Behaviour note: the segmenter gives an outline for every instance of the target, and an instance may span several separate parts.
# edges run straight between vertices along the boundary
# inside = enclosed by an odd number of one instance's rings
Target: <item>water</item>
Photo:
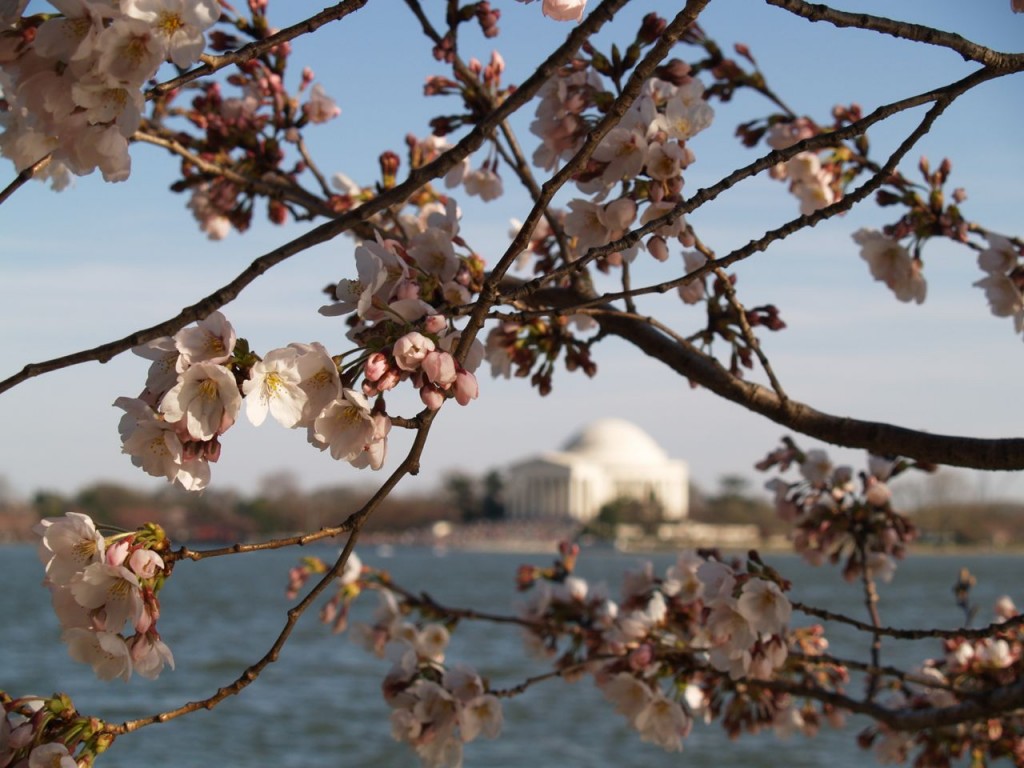
[[[290,603],[283,597],[286,572],[302,553],[332,557],[334,549],[262,552],[179,564],[161,595],[160,632],[174,653],[179,667],[152,681],[134,677],[129,683],[96,681],[89,668],[69,661],[45,590],[38,586],[42,571],[31,546],[0,546],[5,589],[1,592],[0,687],[14,694],[69,692],[81,712],[116,722],[141,717],[209,696],[266,652],[283,626]],[[334,636],[310,614],[301,619],[280,657],[248,689],[215,707],[121,737],[97,763],[102,768],[124,768],[156,762],[177,768],[264,766],[310,768],[419,765],[411,749],[392,740],[379,682],[390,666],[359,649],[346,635]],[[586,678],[574,684],[551,680],[504,704],[505,726],[498,740],[479,739],[465,747],[465,765],[495,768],[533,765],[584,766],[821,766],[848,768],[875,763],[853,743],[857,728],[780,742],[771,733],[729,742],[716,724],[695,727],[680,756],[643,743]],[[882,587],[882,621],[890,626],[955,628],[962,620],[950,590],[962,564],[980,578],[974,596],[981,608],[979,621],[988,622],[994,599],[1008,593],[1020,605],[1024,558],[1009,556],[916,556],[901,564],[893,583]],[[513,613],[516,600],[513,575],[519,563],[549,564],[552,556],[456,553],[440,557],[428,550],[398,548],[394,557],[380,559],[371,550],[361,554],[367,564],[387,568],[399,584],[428,592],[442,604]],[[547,669],[542,661],[525,656],[518,629],[466,622],[454,635],[447,661],[472,665],[496,687],[510,687]],[[776,557],[771,560],[795,584],[794,599],[865,618],[858,587],[844,583],[834,570],[811,569],[795,557]],[[606,581],[617,596],[620,574],[651,558],[660,572],[673,560],[672,556],[645,557],[586,549],[579,563],[581,576]],[[886,641],[882,663],[909,663],[940,652],[937,641]],[[865,659],[868,641],[830,628],[833,654]],[[376,596],[368,595],[352,617],[357,621],[376,606]]]

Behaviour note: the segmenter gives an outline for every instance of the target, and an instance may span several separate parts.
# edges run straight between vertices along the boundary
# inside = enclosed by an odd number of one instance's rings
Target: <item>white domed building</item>
[[[623,499],[658,503],[665,519],[676,521],[685,518],[688,512],[688,470],[685,462],[669,458],[663,449],[642,429],[623,419],[609,418],[594,422],[573,438],[559,452],[546,452],[515,464],[507,469],[505,491],[506,514],[512,519],[569,519],[586,522],[596,517],[604,505]]]

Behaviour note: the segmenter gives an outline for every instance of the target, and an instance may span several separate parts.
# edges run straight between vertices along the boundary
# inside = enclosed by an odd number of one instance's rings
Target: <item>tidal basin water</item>
[[[14,694],[69,692],[80,711],[119,723],[208,697],[268,650],[283,625],[290,603],[283,596],[287,570],[302,555],[334,556],[334,548],[263,552],[178,564],[161,597],[160,631],[176,657],[177,668],[152,681],[134,677],[129,683],[96,681],[90,669],[71,662],[59,638],[59,627],[41,582],[43,570],[31,546],[0,546],[4,589],[0,591],[0,688]],[[348,634],[332,635],[312,613],[302,618],[279,660],[239,696],[229,698],[215,708],[122,736],[96,764],[101,768],[160,766],[175,768],[417,766],[419,761],[408,747],[392,740],[380,682],[390,666],[354,645]],[[644,744],[586,677],[573,685],[551,680],[504,704],[505,726],[498,740],[479,739],[465,746],[466,768],[648,766],[825,766],[841,768],[876,764],[873,756],[858,749],[854,739],[862,723],[856,721],[840,732],[825,729],[816,737],[781,740],[769,733],[730,742],[716,723],[695,726],[680,755]],[[900,565],[893,582],[881,587],[881,617],[888,626],[954,628],[963,620],[951,596],[960,566],[967,566],[979,579],[973,595],[980,608],[977,623],[988,623],[995,599],[1004,593],[1024,605],[1024,556],[913,555]],[[364,563],[389,570],[398,584],[427,592],[443,604],[512,613],[522,597],[514,591],[515,568],[522,562],[549,565],[552,555],[486,554],[397,548],[389,558],[361,550]],[[447,661],[472,665],[497,688],[510,687],[547,669],[543,661],[526,655],[517,629],[467,622],[454,634]],[[859,587],[844,582],[834,568],[813,569],[791,555],[767,558],[795,583],[793,598],[864,619]],[[626,555],[597,548],[584,550],[578,572],[594,582],[604,580],[617,598],[621,574],[651,559],[660,572],[675,559],[672,555]],[[886,641],[882,663],[907,663],[941,652],[937,641]],[[833,654],[866,660],[868,640],[829,627]],[[369,615],[378,599],[370,594],[354,610],[353,621]],[[794,613],[794,625],[814,622]]]

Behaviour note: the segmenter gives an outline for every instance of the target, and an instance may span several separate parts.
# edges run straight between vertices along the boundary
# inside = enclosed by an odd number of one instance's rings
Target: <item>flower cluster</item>
[[[300,178],[312,168],[308,156],[299,161],[289,147],[298,147],[301,155],[304,129],[312,125],[322,125],[341,115],[341,109],[308,67],[304,68],[295,93],[285,87],[290,44],[275,45],[267,54],[240,63],[227,81],[206,80],[191,84],[190,88],[161,93],[156,100],[146,127],[157,135],[173,134],[177,144],[192,155],[217,164],[224,172],[218,175],[187,162],[182,164],[182,177],[171,189],[191,194],[187,206],[201,229],[212,240],[224,239],[233,228],[242,233],[250,227],[257,199],[270,188],[282,193],[267,195],[267,219],[275,224],[307,219],[326,210],[341,213],[357,203],[344,187],[335,195],[321,179],[322,199],[290,194],[301,186]],[[236,50],[248,43],[258,43],[274,30],[268,27],[265,4],[249,3],[250,18],[223,19],[221,27],[210,39],[214,50]],[[193,89],[200,91],[185,105],[181,96]],[[260,187],[239,183],[239,177],[259,180]],[[183,131],[168,118],[180,119],[188,128]]]
[[[954,707],[992,689],[1016,683],[1024,672],[1024,627],[1012,599],[1004,596],[997,601],[995,608],[995,631],[992,635],[976,639],[953,637],[943,640],[943,655],[926,661],[909,680],[891,692],[888,704],[893,707],[916,709]],[[859,743],[864,748],[872,748],[880,763],[906,762],[913,750],[918,750],[915,765],[943,765],[962,755],[970,754],[976,765],[986,764],[986,760],[1008,759],[1018,764],[1024,754],[1024,718],[1018,712],[995,720],[981,719],[976,722],[925,730],[914,733],[894,730],[883,725],[870,726],[859,735]]]
[[[209,483],[210,463],[218,460],[221,449],[219,438],[236,420],[242,401],[234,373],[228,367],[235,351],[236,333],[221,313],[214,312],[195,326],[183,329],[173,337],[163,337],[136,348],[135,353],[152,361],[144,390],[138,398],[119,397],[113,404],[126,412],[118,424],[124,452],[132,457],[132,463],[151,475],[178,482],[188,490],[201,490]]]
[[[320,611],[321,621],[332,626],[332,631],[336,633],[344,632],[348,625],[348,616],[350,605],[362,591],[363,579],[363,564],[356,552],[351,552],[340,575],[336,579],[336,591]],[[304,557],[299,565],[290,569],[286,597],[291,600],[296,598],[299,591],[313,575],[321,575],[327,573],[328,567],[319,557]]]
[[[310,444],[358,467],[380,468],[384,462],[391,422],[381,408],[372,407],[362,392],[343,386],[337,364],[322,345],[297,343],[271,351],[261,360],[249,350],[244,340],[237,343],[235,331],[221,313],[215,311],[196,325],[136,348],[135,353],[152,360],[145,388],[138,398],[119,397],[114,404],[126,411],[119,425],[124,452],[131,455],[133,463],[151,475],[178,482],[188,490],[201,490],[210,482],[210,462],[216,462],[221,452],[220,436],[235,423],[244,401],[247,417],[256,426],[263,424],[268,414],[286,428],[305,428]]]
[[[142,89],[165,60],[183,68],[197,62],[205,46],[204,33],[221,15],[217,0],[51,0],[59,15],[18,18],[28,2],[15,3],[18,13],[0,19],[0,84],[8,109],[0,115],[0,152],[21,171],[50,154],[53,158],[46,172],[58,190],[68,184],[68,174],[86,175],[99,168],[106,181],[122,181],[130,175],[128,140],[140,125],[144,98]]]
[[[675,60],[655,77],[650,79],[620,122],[604,138],[594,152],[586,169],[575,178],[578,189],[594,198],[571,200],[564,224],[566,234],[574,238],[571,259],[583,258],[591,249],[601,247],[622,237],[638,218],[644,224],[669,212],[681,199],[682,172],[696,159],[687,142],[710,125],[714,113],[704,96],[704,86],[683,61]],[[612,101],[614,94],[599,76],[621,77],[622,73],[604,56],[591,48],[591,61],[579,60],[549,80],[542,91],[531,131],[542,140],[532,159],[536,165],[549,170],[579,151],[593,121]],[[692,247],[694,241],[681,217],[658,228],[645,245],[658,260],[667,259],[666,238],[676,238],[686,247]],[[638,245],[600,258],[597,265],[603,269],[635,259]],[[631,50],[634,63],[643,45],[654,39],[643,31],[664,22],[650,14]],[[621,196],[606,202],[613,189],[622,184]],[[647,205],[640,215],[640,205]]]
[[[791,606],[783,591],[790,585],[756,558],[743,573],[720,559],[684,551],[662,577],[656,577],[650,565],[625,577],[621,604],[611,600],[602,587],[593,587],[573,573],[577,547],[563,544],[562,557],[551,570],[522,566],[517,577],[519,588],[533,591],[521,615],[527,625],[526,638],[529,648],[551,655],[558,654],[563,636],[569,643],[555,662],[565,677],[589,671],[606,696],[645,740],[668,750],[679,750],[696,717],[710,720],[722,708],[721,698],[729,693],[741,700],[747,693],[739,681],[769,680],[782,672],[788,655]],[[788,704],[781,698],[775,702],[761,701],[759,713],[754,720],[743,705],[730,707],[724,720],[729,729],[769,724]]]
[[[777,164],[771,171],[771,177],[789,181],[789,190],[800,202],[801,215],[808,215],[835,202],[841,197],[842,192],[839,182],[839,168],[834,159],[828,157],[823,165],[820,153],[804,150],[785,162]],[[808,118],[798,118],[793,120],[773,123],[768,130],[766,141],[771,148],[776,150],[787,149],[804,140],[820,134],[821,129]]]
[[[781,446],[756,465],[762,471],[776,467],[782,472],[796,464],[802,479],[794,482],[773,478],[765,486],[774,493],[776,510],[780,518],[794,525],[794,548],[810,563],[819,565],[827,560],[834,564],[845,558],[843,573],[847,580],[857,579],[866,571],[869,577],[889,582],[896,568],[896,559],[903,558],[907,545],[917,536],[914,525],[892,507],[892,493],[887,484],[890,479],[911,468],[932,471],[932,466],[901,459],[869,456],[867,470],[856,476],[850,466],[834,466],[825,451],[818,449],[803,452],[787,437]]]
[[[471,668],[462,666],[447,670],[437,659],[424,659],[415,648],[407,648],[396,660],[383,685],[384,696],[392,711],[390,719],[393,738],[411,745],[427,767],[459,768],[462,763],[462,745],[472,741],[481,735],[492,739],[499,735],[503,721],[503,712],[499,698],[488,691],[486,682]]]
[[[368,397],[377,396],[408,380],[418,390],[423,404],[435,410],[451,397],[464,406],[478,396],[478,384],[474,374],[483,357],[483,347],[474,340],[461,363],[455,357],[462,335],[444,314],[468,303],[481,284],[483,264],[475,253],[460,255],[455,248],[467,248],[459,234],[458,215],[453,200],[442,210],[425,209],[422,221],[410,222],[413,231],[406,246],[394,240],[380,238],[375,242],[366,242],[357,247],[355,257],[358,278],[339,281],[332,291],[336,302],[322,307],[320,313],[330,316],[355,313],[348,336],[367,352],[361,359],[362,393]]]
[[[11,697],[0,689],[0,705],[3,715],[0,719],[0,766],[12,766],[18,768],[91,768],[97,755],[105,751],[114,742],[114,736],[99,719],[80,716],[69,698],[62,694],[48,698],[33,696]]]
[[[353,624],[353,638],[367,651],[393,662],[382,684],[383,695],[392,710],[390,718],[393,738],[411,745],[427,767],[457,768],[462,764],[462,745],[482,735],[493,739],[499,734],[503,720],[501,703],[477,673],[467,666],[445,667],[445,652],[450,640],[449,627],[437,622],[414,623],[406,618],[412,609],[398,594],[387,587],[389,580],[386,574],[363,565],[354,552],[349,555],[344,571],[337,579],[337,590],[321,611],[321,620],[338,632],[346,630],[349,605],[366,588],[378,590],[380,602],[370,624]],[[311,575],[326,573],[327,565],[317,558],[304,558],[303,562],[289,573],[288,595],[293,598]]]
[[[891,290],[898,300],[905,302],[913,301],[920,304],[926,299],[927,285],[922,273],[922,263],[920,258],[912,257],[909,251],[898,241],[876,230],[863,228],[851,235],[855,242],[861,246],[861,256],[868,264],[872,277],[877,281],[883,282]]]
[[[105,680],[120,678],[128,680],[133,672],[150,679],[157,678],[165,665],[174,666],[173,655],[160,638],[155,625],[161,613],[157,595],[170,571],[161,554],[169,546],[161,528],[149,525],[134,532],[104,537],[87,515],[68,511],[63,518],[45,518],[34,530],[41,538],[39,554],[46,570],[45,585],[50,589],[54,608],[63,628],[62,638],[68,645],[71,658],[91,665],[98,678]]]
[[[1012,318],[1015,330],[1019,335],[1024,329],[1024,268],[1021,264],[1022,249],[1020,242],[994,233],[986,233],[987,247],[978,253],[978,266],[985,273],[985,277],[973,284],[983,289],[993,315]]]

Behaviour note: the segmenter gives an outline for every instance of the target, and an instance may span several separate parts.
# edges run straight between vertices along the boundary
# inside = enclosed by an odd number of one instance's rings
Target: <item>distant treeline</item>
[[[212,488],[196,495],[167,484],[152,492],[108,482],[94,483],[70,495],[43,490],[24,501],[0,494],[0,540],[30,539],[32,526],[41,518],[61,515],[70,510],[84,512],[101,524],[129,530],[151,521],[161,524],[174,541],[236,541],[338,525],[364,504],[375,490],[370,486],[332,486],[304,492],[290,474],[282,473],[263,478],[252,493]],[[504,482],[500,473],[493,471],[479,477],[453,471],[444,477],[440,491],[424,494],[401,494],[388,497],[368,520],[364,530],[371,532],[422,528],[439,521],[454,523],[503,519],[505,512],[502,496]],[[1004,502],[983,503],[934,501],[910,514],[923,542],[939,545],[997,547],[1024,546],[1024,505]],[[765,493],[739,476],[722,477],[717,490],[711,494],[691,485],[689,518],[697,522],[757,525],[763,536],[786,534],[789,527],[777,517]],[[640,504],[619,501],[601,512],[604,521],[651,523],[652,509]]]
[[[43,489],[27,500],[0,499],[0,540],[29,538],[32,526],[41,518],[59,516],[68,511],[84,512],[101,524],[129,530],[151,521],[161,524],[174,541],[234,541],[273,534],[314,530],[339,524],[366,503],[376,489],[370,486],[334,486],[303,492],[291,475],[284,473],[263,478],[254,493],[245,494],[233,489],[208,489],[201,493],[191,493],[173,485],[160,486],[155,492],[108,482],[97,482],[69,495]],[[422,527],[440,521],[457,522],[501,518],[505,512],[500,500],[501,481],[496,472],[479,479],[456,473],[446,476],[443,491],[426,495],[393,495],[384,500],[363,528],[368,531],[397,530]]]

